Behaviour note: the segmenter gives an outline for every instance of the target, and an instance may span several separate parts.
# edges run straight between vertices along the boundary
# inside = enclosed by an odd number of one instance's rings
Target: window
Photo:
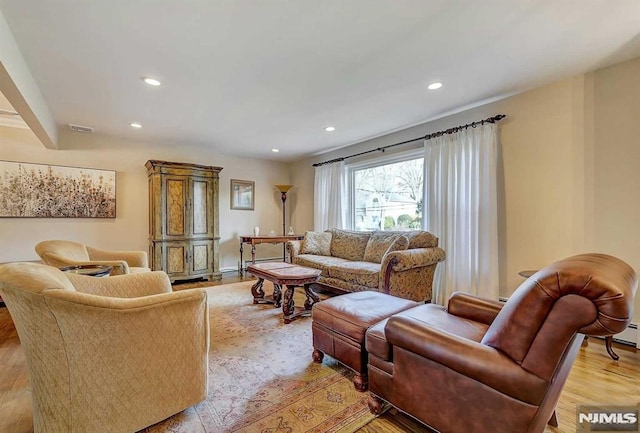
[[[349,166],[350,214],[351,225],[353,229],[362,231],[381,230],[406,230],[421,229],[422,219],[423,161],[422,151],[395,155]]]

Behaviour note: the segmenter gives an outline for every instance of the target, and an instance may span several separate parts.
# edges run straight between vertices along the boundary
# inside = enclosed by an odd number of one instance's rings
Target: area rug
[[[311,318],[305,317],[285,325],[282,318],[282,310],[267,304],[253,305],[250,289],[252,281],[207,288],[210,308],[211,344],[209,356],[209,392],[206,400],[160,423],[143,430],[142,433],[220,433],[231,432],[254,433],[273,433],[324,432],[347,433],[355,432],[374,418],[367,408],[367,393],[356,392],[351,381],[352,373],[327,356],[321,364],[313,363],[311,356],[312,351]],[[303,305],[304,295],[295,293],[296,305]],[[271,284],[265,283],[265,291],[270,292]]]

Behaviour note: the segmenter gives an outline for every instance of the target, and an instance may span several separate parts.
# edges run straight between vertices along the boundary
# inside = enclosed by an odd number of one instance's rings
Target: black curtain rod
[[[386,149],[402,145],[420,140],[429,140],[444,135],[453,134],[470,127],[475,128],[486,123],[495,123],[506,117],[506,115],[500,114],[489,118],[464,125],[457,126],[449,129],[428,134],[424,136],[389,145],[339,158],[313,164],[313,167],[317,167],[325,165],[343,161],[347,159],[375,152],[384,152]]]

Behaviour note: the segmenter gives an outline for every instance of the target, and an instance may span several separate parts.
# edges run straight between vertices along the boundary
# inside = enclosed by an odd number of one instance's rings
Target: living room
[[[0,160],[40,164],[115,170],[117,174],[117,217],[112,219],[73,219],[3,218],[0,227],[0,263],[38,260],[34,246],[44,239],[69,239],[111,250],[148,250],[148,181],[144,163],[151,159],[220,166],[220,269],[226,274],[236,274],[240,261],[238,236],[248,234],[258,225],[265,232],[282,230],[282,202],[276,184],[293,184],[287,198],[286,223],[300,233],[314,229],[314,172],[312,164],[373,149],[500,114],[507,115],[499,124],[502,166],[498,186],[500,193],[498,220],[500,297],[508,298],[524,279],[517,273],[525,269],[539,269],[555,261],[581,252],[601,252],[621,258],[638,271],[640,264],[637,248],[640,237],[632,227],[640,212],[635,190],[640,178],[635,162],[640,154],[636,143],[640,130],[640,56],[638,32],[623,45],[590,63],[598,67],[557,71],[556,79],[530,77],[526,87],[515,87],[494,98],[490,94],[474,103],[447,107],[436,115],[422,118],[422,122],[399,122],[360,140],[342,139],[343,146],[332,145],[314,154],[298,149],[300,157],[274,156],[270,149],[279,144],[265,141],[260,152],[251,158],[190,142],[130,138],[132,134],[104,135],[97,126],[92,135],[71,131],[65,123],[82,123],[81,113],[73,113],[77,118],[55,115],[55,134],[48,130],[51,114],[38,116],[37,101],[42,101],[31,92],[20,93],[26,75],[16,75],[15,61],[31,63],[15,50],[21,40],[1,37],[2,59],[1,89],[10,105],[22,114],[31,129],[0,126]],[[231,209],[230,182],[233,178],[256,182],[254,211]],[[258,247],[258,258],[278,257],[282,252],[282,245]],[[0,35],[10,34],[13,27],[9,15],[0,15]],[[629,343],[640,345],[637,328],[630,328]],[[423,142],[414,142],[394,152],[421,149]],[[636,297],[633,325],[640,323],[640,303]],[[56,137],[55,146],[43,144],[42,135]],[[61,79],[55,73],[49,78],[35,75],[36,81]],[[104,122],[130,122],[125,116]],[[225,120],[214,118],[206,121],[214,123]],[[277,127],[286,128],[286,118]],[[325,134],[320,123],[317,134]]]

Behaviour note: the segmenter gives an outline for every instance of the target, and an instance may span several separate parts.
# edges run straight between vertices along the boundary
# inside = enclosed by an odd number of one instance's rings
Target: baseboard
[[[637,347],[635,348],[640,348],[640,339],[638,333],[638,325],[633,323],[632,323],[622,332],[618,334],[614,335],[614,341],[624,344]]]
[[[235,267],[223,267],[225,268],[221,268],[220,271],[222,274],[227,273],[238,273],[238,269]]]

